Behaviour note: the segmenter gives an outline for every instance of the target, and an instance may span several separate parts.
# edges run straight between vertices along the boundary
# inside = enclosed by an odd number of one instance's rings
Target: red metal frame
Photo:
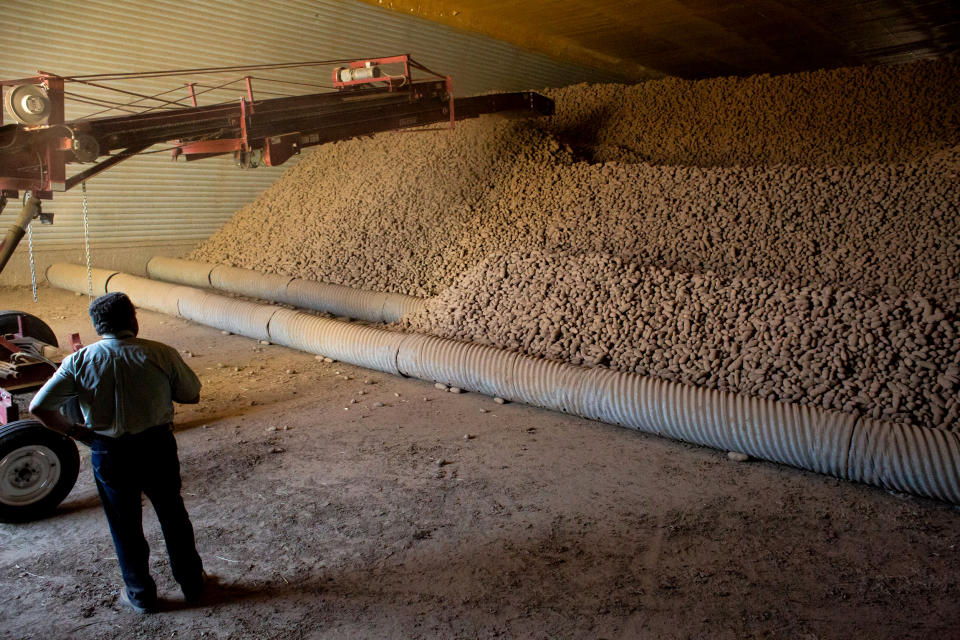
[[[263,161],[268,166],[278,166],[297,153],[297,147],[300,142],[301,137],[299,133],[290,134],[266,138],[264,141],[263,154]]]
[[[23,351],[15,344],[6,339],[5,336],[0,335],[0,347],[2,347],[11,354],[21,353],[19,352]],[[18,333],[13,335],[16,337],[22,337],[22,333]],[[18,316],[18,322],[20,319]]]
[[[240,98],[240,128],[241,134],[240,151],[247,151],[249,148],[248,125],[249,121],[248,104],[244,98]],[[252,109],[249,110],[252,114]]]
[[[9,380],[5,380],[2,386],[7,391],[27,390],[39,386],[49,378],[56,369],[51,367],[49,363],[40,361],[16,364],[16,377]],[[4,336],[0,336],[0,354],[4,355],[4,361],[14,354],[24,351]],[[24,337],[19,333],[13,335],[17,338]]]
[[[157,130],[189,128],[189,122],[211,116],[225,118],[224,125],[239,128],[235,136],[180,143],[172,152],[174,160],[181,155],[190,161],[227,153],[264,149],[268,165],[279,165],[307,145],[293,136],[295,130],[266,130],[254,140],[249,129],[256,124],[252,119],[258,110],[251,76],[245,76],[246,98],[240,98],[239,113],[223,105],[206,108],[198,107],[194,82],[187,83],[192,108],[149,114],[64,123],[64,78],[55,74],[41,73],[36,76],[0,82],[0,87],[24,84],[42,84],[52,104],[48,124],[35,127],[20,127],[14,135],[31,135],[31,143],[19,151],[0,155],[0,192],[9,197],[17,197],[20,190],[30,191],[37,199],[52,199],[54,192],[66,191],[154,144],[171,140],[163,137],[150,138],[145,142],[137,132],[137,123],[143,122],[141,129]],[[66,179],[66,164],[72,157],[70,152],[74,135],[90,131],[105,154],[117,148],[120,152]],[[409,55],[376,58],[368,62],[380,64],[403,63],[405,84],[410,78]],[[385,82],[387,91],[393,92],[397,84],[386,77],[373,80]],[[368,61],[350,62],[352,68],[364,67]],[[415,92],[414,99],[422,99],[431,92]],[[297,100],[293,100],[289,107],[298,108]],[[322,142],[331,140],[324,136]],[[130,125],[130,134],[125,129]],[[124,144],[114,144],[118,140]]]
[[[15,363],[15,377],[2,379],[0,387],[0,426],[19,418],[17,408],[13,401],[11,391],[26,391],[41,386],[57,369],[44,361]],[[12,334],[0,335],[0,361],[11,362],[13,354],[24,353],[23,349],[11,340],[23,341],[23,319],[18,314],[17,319],[18,332]],[[73,333],[70,337],[70,348],[74,353],[83,347],[78,333]],[[33,338],[26,338],[33,344],[35,349],[41,352],[46,344]]]
[[[225,153],[229,153],[243,148],[243,138],[226,138],[228,139],[213,140],[179,144],[172,151],[175,158],[183,154],[187,160],[196,159],[192,156],[200,155],[205,156],[221,155]]]
[[[47,146],[47,164],[48,168],[44,189],[50,191],[66,191],[66,158],[63,149],[63,145],[51,145]],[[65,108],[64,101],[65,95],[63,78],[59,76],[45,75],[45,84],[51,107],[51,111],[47,126],[51,127],[65,124]]]
[[[178,143],[172,151],[174,159],[182,157],[188,161],[229,153],[262,150],[264,163],[269,166],[278,166],[305,147],[364,134],[419,125],[446,119],[453,123],[451,84],[449,77],[441,81],[427,81],[412,83],[402,92],[395,91],[395,87],[373,89],[387,99],[384,107],[368,106],[350,107],[354,98],[349,89],[342,93],[318,94],[252,102],[244,98],[239,99],[239,112],[229,122],[237,129],[238,137]],[[430,111],[441,99],[446,107],[439,118]],[[421,115],[413,119],[398,117],[400,112],[410,109]],[[343,110],[355,113],[356,121],[343,122]],[[283,128],[277,121],[278,116],[289,123]],[[252,83],[248,77],[248,96],[253,94]],[[301,111],[305,113],[302,119],[292,115]],[[323,118],[327,111],[336,118]],[[391,100],[386,97],[391,94],[398,97]],[[356,62],[357,67],[363,66],[364,62]],[[392,61],[405,57],[385,59]],[[320,133],[328,130],[335,130],[331,133]]]
[[[186,83],[191,106],[171,107],[177,103],[166,101],[166,110],[147,109],[141,113],[64,122],[64,82],[87,80],[44,73],[25,79],[0,81],[0,87],[37,82],[45,86],[51,102],[49,124],[33,127],[19,125],[0,129],[0,196],[17,197],[19,190],[29,190],[36,199],[52,199],[54,191],[65,191],[157,143],[173,143],[172,157],[193,160],[229,153],[261,151],[265,165],[277,166],[306,147],[384,131],[399,130],[448,121],[452,128],[456,120],[496,111],[513,110],[544,114],[552,113],[552,102],[533,94],[499,94],[454,100],[451,77],[438,75],[404,54],[349,62],[347,68],[362,68],[368,65],[403,65],[403,74],[343,82],[333,78],[338,92],[256,100],[252,75],[243,76],[246,96],[237,101],[198,107],[195,82]],[[98,143],[101,156],[109,156],[67,179],[66,164],[76,161],[72,151],[74,140],[86,135]],[[412,69],[420,70],[435,79],[412,81]],[[121,93],[140,96],[133,92],[118,89]]]

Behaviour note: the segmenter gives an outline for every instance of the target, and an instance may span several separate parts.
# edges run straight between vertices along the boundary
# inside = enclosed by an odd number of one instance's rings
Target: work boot
[[[122,603],[140,614],[147,614],[154,613],[158,610],[157,603],[155,602],[148,604],[137,603],[131,599],[125,586],[122,586],[120,590],[119,598]]]
[[[189,588],[182,587],[184,598],[187,603],[194,604],[202,600],[207,590],[208,586],[216,581],[216,579],[210,576],[204,570],[201,575],[201,579],[198,585],[188,589]]]

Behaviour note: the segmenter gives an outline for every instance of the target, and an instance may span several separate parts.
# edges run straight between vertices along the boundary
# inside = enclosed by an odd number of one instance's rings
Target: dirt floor
[[[498,405],[486,396],[446,393],[425,382],[375,373],[144,311],[140,313],[142,336],[171,343],[183,352],[204,383],[203,402],[178,411],[177,424],[185,496],[206,568],[221,581],[206,605],[185,608],[169,572],[158,525],[148,506],[145,526],[165,611],[143,618],[118,603],[119,572],[83,446],[81,478],[56,515],[41,522],[0,526],[0,637],[7,638],[667,638],[957,638],[960,613],[959,509],[767,463],[730,461],[722,452],[671,442],[619,428],[515,404]],[[46,319],[61,337],[79,329],[85,344],[95,339],[85,314],[87,298],[44,287],[37,305],[26,288],[0,289],[0,308],[25,310]]]

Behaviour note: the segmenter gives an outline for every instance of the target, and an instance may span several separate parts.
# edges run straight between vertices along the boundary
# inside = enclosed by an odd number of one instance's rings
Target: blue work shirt
[[[141,432],[151,427],[172,422],[174,414],[172,402],[190,402],[198,397],[201,387],[199,379],[172,347],[159,342],[138,338],[130,331],[115,335],[104,334],[100,341],[83,348],[64,359],[59,368],[39,391],[31,404],[38,408],[56,410],[69,399],[77,397],[87,427],[104,436],[113,437]]]

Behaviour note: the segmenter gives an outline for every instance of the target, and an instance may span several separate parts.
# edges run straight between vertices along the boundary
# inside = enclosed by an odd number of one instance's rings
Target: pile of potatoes
[[[760,278],[723,279],[713,274],[696,274],[646,266],[606,254],[570,255],[533,252],[492,255],[429,303],[425,311],[402,322],[409,329],[521,351],[528,354],[590,366],[601,366],[692,384],[931,427],[956,428],[960,411],[960,322],[955,313],[922,296],[874,297],[831,285],[804,286]]]
[[[375,290],[436,298],[423,315],[405,321],[408,328],[511,348],[534,354],[936,427],[957,428],[960,266],[960,64],[942,61],[767,77],[651,81],[636,86],[582,85],[548,91],[558,104],[555,117],[521,121],[486,118],[457,123],[455,130],[390,133],[317,147],[195,250],[192,258]]]

